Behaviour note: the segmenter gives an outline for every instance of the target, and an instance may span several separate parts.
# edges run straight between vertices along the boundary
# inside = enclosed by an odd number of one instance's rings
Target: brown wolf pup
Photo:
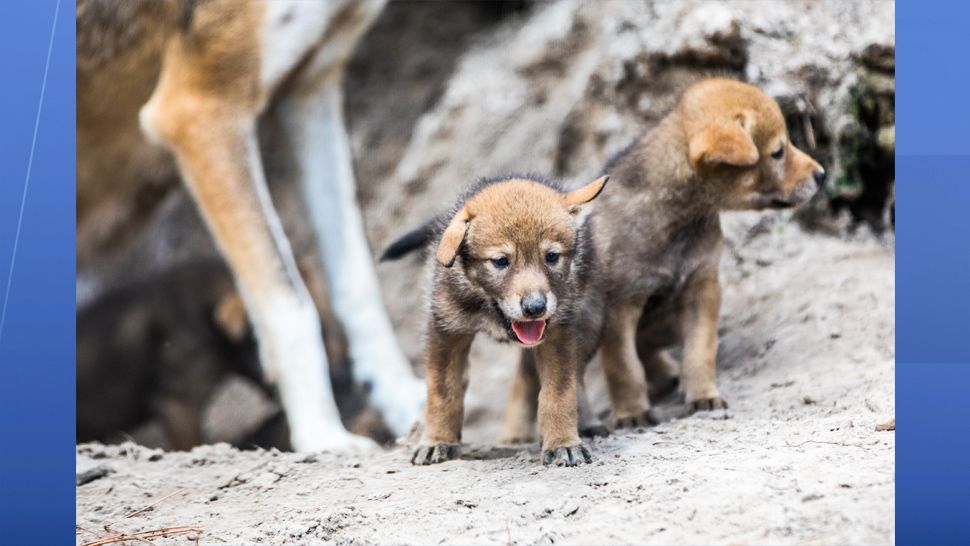
[[[592,460],[577,431],[577,376],[581,331],[576,327],[586,316],[582,295],[591,276],[594,254],[588,220],[589,203],[601,192],[608,179],[604,177],[567,194],[552,183],[532,178],[503,178],[485,181],[469,193],[445,221],[426,225],[390,245],[383,258],[396,258],[434,239],[438,241],[432,264],[431,311],[427,339],[427,377],[428,399],[423,435],[411,461],[415,464],[434,464],[459,457],[467,356],[474,337],[481,331],[500,341],[517,343],[526,348],[524,358],[534,362],[538,381],[537,408],[543,463],[571,466]]]
[[[728,407],[715,382],[717,327],[721,298],[718,270],[722,241],[719,213],[724,210],[753,210],[797,207],[811,198],[826,174],[818,163],[791,144],[779,105],[755,86],[727,79],[709,79],[690,86],[672,111],[660,123],[612,160],[605,169],[613,179],[611,190],[600,199],[593,214],[593,236],[599,259],[596,288],[606,304],[600,345],[616,427],[640,426],[657,423],[648,398],[648,377],[662,388],[676,383],[676,368],[665,350],[679,345],[683,347],[679,387],[692,411]],[[531,371],[524,365],[519,380],[527,381]],[[511,414],[507,426],[523,428]]]

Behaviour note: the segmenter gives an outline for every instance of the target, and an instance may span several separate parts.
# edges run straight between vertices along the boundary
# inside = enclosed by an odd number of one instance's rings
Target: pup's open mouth
[[[539,320],[535,321],[511,321],[511,328],[519,342],[525,345],[529,346],[538,344],[542,340],[546,326],[546,320]]]

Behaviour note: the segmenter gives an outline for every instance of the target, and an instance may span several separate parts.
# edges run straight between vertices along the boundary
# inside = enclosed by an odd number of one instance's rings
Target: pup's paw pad
[[[595,438],[598,437],[608,437],[610,434],[610,430],[604,425],[600,423],[580,427],[578,431],[581,437]]]
[[[657,425],[661,422],[659,418],[651,408],[638,415],[624,417],[619,417],[614,420],[614,428],[619,429],[642,429]]]
[[[689,405],[691,413],[699,411],[710,411],[728,408],[728,403],[721,397],[718,396],[710,398],[705,398],[692,401]]]
[[[571,467],[576,466],[582,463],[590,464],[592,460],[591,454],[584,444],[570,447],[562,447],[544,450],[542,456],[542,461],[544,465],[551,465]]]
[[[454,444],[440,443],[433,445],[427,445],[419,446],[415,451],[411,459],[411,463],[415,465],[425,465],[436,464],[459,458],[461,451],[460,444]]]

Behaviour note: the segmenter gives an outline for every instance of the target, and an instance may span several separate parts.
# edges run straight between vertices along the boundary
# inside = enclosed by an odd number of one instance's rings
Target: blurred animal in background
[[[154,418],[160,422],[170,444],[177,449],[188,449],[202,442],[202,415],[205,404],[221,379],[230,372],[237,373],[261,388],[265,385],[256,355],[254,341],[246,335],[247,324],[236,308],[240,303],[228,271],[220,264],[196,264],[168,272],[164,276],[120,287],[78,312],[77,327],[77,441],[108,441]]]
[[[77,4],[77,213],[78,271],[97,261],[99,253],[135,231],[170,180],[177,178],[187,186],[233,276],[257,339],[263,377],[276,385],[289,425],[292,446],[299,451],[368,449],[374,442],[349,433],[342,424],[327,375],[328,361],[320,334],[320,321],[268,193],[258,138],[258,124],[271,106],[295,158],[298,183],[313,227],[335,311],[347,333],[355,379],[369,387],[370,398],[395,434],[405,434],[420,415],[424,391],[397,343],[383,307],[356,200],[350,154],[342,111],[343,69],[359,38],[382,8],[384,0],[239,2],[230,0],[156,2],[148,0],[79,0]],[[192,388],[187,405],[156,404],[169,423],[187,423],[187,407],[195,408],[204,388]],[[110,351],[126,352],[125,337],[150,335],[149,326],[134,320],[118,323],[120,337]],[[226,334],[206,315],[189,322],[203,331],[204,345]],[[144,355],[155,367],[190,366],[190,362],[208,358],[203,350],[177,364],[167,355]],[[187,445],[199,437],[191,427],[168,425],[177,444]],[[199,341],[188,338],[162,350],[191,353]],[[145,383],[154,372],[149,369],[117,371],[136,374]],[[215,374],[219,366],[202,364],[204,374]],[[117,380],[107,375],[103,388]]]
[[[241,299],[229,271],[222,262],[201,262],[182,265],[149,279],[120,286],[79,311],[77,323],[77,442],[111,442],[136,433],[139,427],[153,421],[160,423],[168,447],[185,450],[205,442],[203,416],[219,384],[232,373],[256,387],[265,396],[272,396],[271,385],[266,382],[258,359],[256,343]],[[391,440],[391,434],[362,403],[363,393],[355,392],[347,355],[346,340],[339,323],[330,311],[324,290],[311,282],[308,287],[321,316],[322,332],[330,364],[330,374],[343,420],[351,431],[384,441]],[[244,436],[233,440],[238,446],[289,449],[286,422],[274,414]],[[301,260],[300,268],[305,277],[313,280],[311,261]]]
[[[497,341],[518,343],[523,349],[523,360],[529,360],[536,368],[535,388],[523,394],[533,416],[538,414],[543,463],[570,466],[591,462],[590,453],[579,438],[579,420],[592,418],[589,411],[577,411],[577,387],[580,357],[587,362],[589,347],[595,347],[595,339],[583,334],[599,321],[583,294],[595,273],[591,268],[594,257],[587,220],[592,201],[601,193],[609,178],[604,176],[575,191],[561,192],[556,184],[532,177],[505,177],[483,181],[469,192],[446,219],[420,228],[390,245],[383,258],[394,258],[438,240],[432,264],[431,311],[426,353],[428,400],[423,433],[411,463],[423,465],[442,462],[459,457],[469,348],[477,333],[485,333]]]

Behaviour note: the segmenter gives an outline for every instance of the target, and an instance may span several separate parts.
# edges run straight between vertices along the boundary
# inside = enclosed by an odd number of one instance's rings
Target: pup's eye
[[[777,148],[779,149],[771,153],[771,157],[776,160],[781,159],[784,155],[784,146]]]
[[[491,259],[491,263],[498,269],[503,269],[509,266],[509,260],[506,256],[496,257]]]
[[[559,261],[560,255],[558,252],[551,251],[546,253],[545,258],[546,262],[551,265],[555,264]]]

